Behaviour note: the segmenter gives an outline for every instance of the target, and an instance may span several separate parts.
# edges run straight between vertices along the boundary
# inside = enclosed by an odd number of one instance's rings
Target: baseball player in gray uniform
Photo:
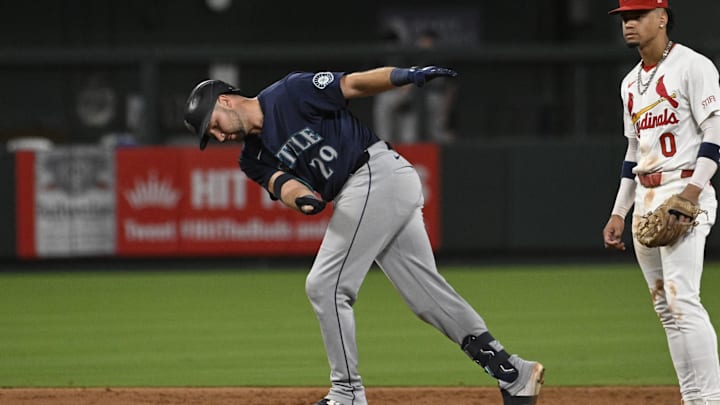
[[[646,247],[633,238],[636,257],[650,291],[654,307],[666,333],[671,357],[679,382],[683,403],[693,405],[720,404],[720,366],[716,333],[700,298],[705,241],[716,219],[717,197],[710,180],[716,172],[720,154],[720,87],[717,69],[709,59],[687,47],[668,39],[674,20],[667,0],[619,0],[619,6],[610,13],[620,15],[625,40],[628,45],[638,48],[641,60],[625,77],[620,86],[624,115],[624,134],[628,141],[619,188],[610,218],[603,231],[605,247],[624,250],[625,246],[621,239],[625,216],[634,204],[633,235],[637,232],[638,222],[642,215],[654,209],[669,197],[676,194],[699,205],[706,212],[697,216],[697,226],[680,240],[670,246]],[[677,221],[691,221],[679,215]]]
[[[315,260],[306,280],[306,292],[318,318],[331,372],[331,389],[316,405],[366,405],[367,401],[359,370],[353,307],[364,278],[375,261],[417,316],[438,329],[497,380],[505,405],[535,404],[543,381],[544,367],[539,363],[511,355],[490,333],[483,319],[448,283],[438,272],[422,216],[423,198],[420,179],[414,167],[350,112],[347,100],[373,95],[403,85],[421,86],[436,77],[455,77],[456,71],[429,65],[423,68],[384,67],[360,72],[293,72],[262,90],[256,97],[246,97],[234,86],[218,80],[201,81],[191,92],[186,103],[185,124],[200,140],[200,150],[204,149],[209,140],[244,142],[238,163],[246,175],[269,192],[270,196],[302,214],[311,215],[322,211],[328,202],[332,202],[334,210]]]

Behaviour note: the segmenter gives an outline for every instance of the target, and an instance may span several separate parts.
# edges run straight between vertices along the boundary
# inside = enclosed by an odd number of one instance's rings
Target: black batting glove
[[[316,198],[312,196],[303,196],[295,199],[295,203],[298,208],[306,215],[314,215],[320,212],[324,209],[326,205],[325,201]]]
[[[396,68],[391,71],[390,78],[391,83],[395,86],[401,86],[412,83],[421,88],[426,82],[438,77],[455,77],[459,74],[452,69],[434,66],[428,66],[426,67]]]

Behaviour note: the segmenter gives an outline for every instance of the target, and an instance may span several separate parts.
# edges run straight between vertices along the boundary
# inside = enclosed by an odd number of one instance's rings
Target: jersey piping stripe
[[[345,349],[345,343],[343,338],[342,327],[339,314],[337,300],[337,294],[340,281],[346,263],[355,241],[357,234],[362,223],[369,199],[372,182],[372,171],[368,163],[365,164],[368,166],[369,176],[366,197],[359,219],[347,252],[342,262],[340,270],[337,277],[334,291],[335,303],[335,309],[341,344],[343,350],[343,354],[346,365],[346,369],[348,377],[348,385],[351,389],[353,393],[353,399],[351,405],[354,404],[355,399],[354,388],[352,385],[352,381],[347,357],[347,353]]]

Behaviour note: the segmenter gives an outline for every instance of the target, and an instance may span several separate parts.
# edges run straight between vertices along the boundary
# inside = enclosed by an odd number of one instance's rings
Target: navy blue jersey
[[[322,196],[325,201],[332,201],[357,165],[365,149],[379,140],[376,134],[352,114],[347,107],[347,101],[340,90],[340,78],[345,74],[341,72],[322,72],[316,73],[294,72],[264,89],[257,95],[264,116],[262,131],[258,136],[251,135],[246,137],[240,159],[240,166],[249,178],[266,188],[271,175],[278,170],[286,171],[297,177]]]

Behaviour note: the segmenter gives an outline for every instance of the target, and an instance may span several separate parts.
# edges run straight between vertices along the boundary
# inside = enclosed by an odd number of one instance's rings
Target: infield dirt
[[[148,405],[162,404],[167,405],[265,405],[269,404],[288,405],[310,405],[319,400],[326,392],[326,388],[288,387],[259,388],[27,388],[10,388],[0,389],[0,403],[11,405]],[[545,387],[541,393],[539,405],[631,405],[645,404],[662,405],[680,405],[679,388],[672,386],[653,387]],[[400,388],[368,388],[367,396],[371,405],[434,405],[447,404],[470,405],[502,405],[498,389],[485,387],[448,387],[444,388],[426,387],[404,387]]]

